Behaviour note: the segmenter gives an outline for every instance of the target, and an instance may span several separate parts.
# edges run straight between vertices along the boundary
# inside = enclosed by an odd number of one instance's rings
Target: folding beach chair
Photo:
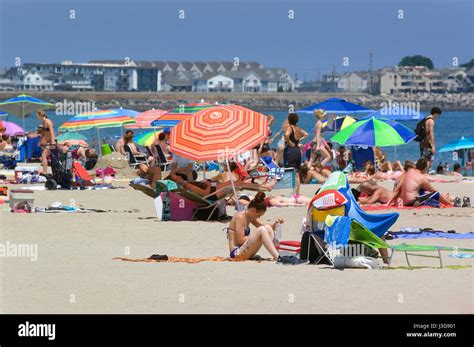
[[[127,143],[126,145],[125,143],[124,148],[126,155],[128,158],[129,163],[132,168],[135,168],[141,164],[147,164],[147,161],[145,156],[143,155],[134,155],[131,149]]]
[[[409,245],[405,244],[397,245],[390,245],[373,233],[362,224],[352,219],[350,235],[350,240],[356,241],[366,245],[374,249],[391,249],[392,251],[388,261],[388,266],[389,268],[395,251],[404,252],[406,260],[408,266],[411,267],[408,255],[413,256],[435,258],[439,259],[441,269],[443,267],[441,251],[445,251],[456,252],[460,251],[467,252],[474,252],[474,249],[442,246],[420,245]],[[412,252],[437,252],[437,255],[431,255],[411,253]]]
[[[156,162],[156,164],[160,166],[160,168],[164,171],[168,171],[170,166],[172,163],[172,161],[170,161],[167,159],[165,154],[162,148],[159,144],[155,144],[155,147],[157,155],[155,158]]]
[[[84,187],[85,186],[90,186],[94,185],[92,177],[89,174],[83,166],[78,161],[74,161],[73,164],[73,171],[75,175],[75,185],[78,186]]]
[[[272,157],[261,157],[260,160],[263,165],[267,168],[268,172],[268,176],[277,179],[277,184],[272,189],[283,189],[292,188],[294,195],[296,188],[296,172],[294,168],[283,168],[276,164]]]

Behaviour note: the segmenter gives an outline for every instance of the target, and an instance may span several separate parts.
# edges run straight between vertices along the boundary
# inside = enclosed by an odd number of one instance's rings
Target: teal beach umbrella
[[[54,107],[54,105],[45,101],[35,98],[25,94],[22,94],[7,100],[0,102],[0,110],[16,116],[22,118],[23,122],[23,129],[25,129],[25,117],[29,114],[36,111],[41,110],[52,108]]]

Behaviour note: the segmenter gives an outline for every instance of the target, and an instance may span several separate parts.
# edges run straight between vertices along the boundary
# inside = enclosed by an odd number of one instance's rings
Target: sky
[[[242,61],[257,61],[268,67],[285,67],[300,79],[315,80],[317,76],[332,71],[333,64],[337,72],[367,70],[369,66],[369,51],[373,51],[372,68],[397,65],[403,56],[419,54],[432,58],[435,67],[451,67],[456,60],[461,64],[474,57],[473,36],[474,0],[205,0],[0,0],[0,68],[13,67],[17,57],[21,63],[49,63],[65,61],[82,62],[97,59],[166,60],[191,61],[233,61],[235,57]]]

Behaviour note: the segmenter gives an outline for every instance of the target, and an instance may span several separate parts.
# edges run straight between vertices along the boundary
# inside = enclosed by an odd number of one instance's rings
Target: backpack
[[[427,119],[432,119],[434,118],[430,115],[426,117],[419,122],[418,122],[414,131],[414,132],[417,136],[415,137],[414,141],[421,142],[427,135],[426,129],[425,127],[425,123]]]

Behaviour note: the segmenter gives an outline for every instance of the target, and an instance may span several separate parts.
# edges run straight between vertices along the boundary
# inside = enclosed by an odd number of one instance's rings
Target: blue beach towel
[[[432,238],[458,239],[474,239],[474,232],[464,233],[449,233],[441,231],[421,231],[419,232],[390,232],[390,235],[394,237],[392,238],[409,239]]]

